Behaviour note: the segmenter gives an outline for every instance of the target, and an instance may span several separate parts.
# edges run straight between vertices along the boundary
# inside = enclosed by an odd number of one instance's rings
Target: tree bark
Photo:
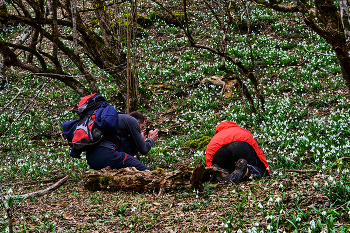
[[[224,178],[227,174],[226,172],[215,167],[208,167],[204,168],[202,165],[198,164],[195,168],[188,167],[183,165],[179,167],[174,171],[170,172],[166,172],[161,169],[150,171],[139,171],[135,168],[131,167],[114,170],[109,169],[109,167],[99,172],[87,175],[84,179],[84,187],[89,190],[94,191],[98,190],[125,191],[134,191],[139,192],[154,191],[159,193],[182,189],[202,189],[203,183],[210,174],[215,175],[213,176]]]

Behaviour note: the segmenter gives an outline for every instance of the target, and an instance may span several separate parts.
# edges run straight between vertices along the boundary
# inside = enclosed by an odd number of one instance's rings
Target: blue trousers
[[[101,146],[97,146],[97,147],[90,151],[87,151],[86,154],[87,162],[91,169],[98,170],[100,170],[109,166],[113,169],[118,169],[128,167],[134,167],[140,171],[149,170],[149,168],[144,165],[144,164],[134,157],[125,153],[126,152],[119,152],[112,149]]]

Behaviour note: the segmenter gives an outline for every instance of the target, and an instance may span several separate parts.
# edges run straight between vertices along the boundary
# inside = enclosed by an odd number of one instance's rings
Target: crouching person
[[[143,163],[121,148],[123,141],[123,137],[131,137],[128,139],[132,141],[135,148],[131,148],[130,151],[138,151],[143,154],[147,154],[155,142],[158,138],[158,130],[150,131],[147,139],[141,132],[140,124],[135,118],[126,114],[117,112],[113,106],[109,105],[103,97],[96,93],[82,98],[78,105],[78,112],[80,119],[69,121],[62,124],[63,132],[71,147],[70,155],[75,158],[80,158],[80,154],[85,150],[87,162],[91,169],[100,170],[109,166],[113,169],[118,169],[128,167],[134,167],[140,171],[149,170]]]
[[[150,150],[154,143],[158,138],[158,130],[150,131],[147,138],[143,134],[139,122],[133,117],[129,115],[119,113],[118,118],[118,129],[116,134],[104,140],[92,149],[86,151],[86,157],[90,168],[97,170],[110,166],[113,169],[118,169],[128,167],[134,167],[140,171],[150,170],[145,165],[133,156],[138,152],[142,154],[147,154]],[[116,146],[120,143],[120,146]]]
[[[230,121],[222,121],[216,128],[215,134],[209,143],[206,150],[206,163],[207,167],[216,166],[226,170],[230,174],[224,179],[227,181],[237,183],[251,176],[256,177],[261,177],[265,175],[269,175],[270,171],[267,161],[263,153],[249,131],[241,127],[237,123]]]

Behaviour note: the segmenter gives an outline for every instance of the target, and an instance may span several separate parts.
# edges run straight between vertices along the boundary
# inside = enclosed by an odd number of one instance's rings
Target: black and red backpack
[[[98,143],[103,139],[104,135],[95,122],[96,120],[96,113],[101,107],[105,107],[108,104],[104,98],[99,94],[96,93],[91,95],[86,96],[81,99],[78,105],[78,112],[80,119],[78,122],[71,142],[73,147],[77,149],[83,149],[84,147],[94,145]]]
[[[106,101],[100,94],[96,93],[91,95],[86,96],[81,99],[78,105],[78,113],[81,118],[62,123],[63,133],[64,137],[68,140],[68,144],[72,147],[70,155],[75,158],[80,158],[81,151],[86,151],[97,145],[105,139],[113,143],[117,147],[119,147],[121,142],[119,136],[117,135],[118,131],[118,113],[115,108],[108,103]]]

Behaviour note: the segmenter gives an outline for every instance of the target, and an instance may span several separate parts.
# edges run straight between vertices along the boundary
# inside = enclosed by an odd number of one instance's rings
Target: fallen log
[[[170,172],[166,172],[162,169],[158,169],[151,171],[139,171],[135,168],[131,167],[115,170],[113,170],[108,167],[100,172],[93,173],[88,175],[84,178],[84,187],[91,191],[103,190],[118,191],[129,191],[142,192],[151,191],[160,193],[174,190],[193,189],[203,189],[203,182],[207,181],[210,175],[223,178],[228,174],[226,172],[215,167],[205,167],[199,164],[196,167],[180,166],[176,168],[176,170]]]

